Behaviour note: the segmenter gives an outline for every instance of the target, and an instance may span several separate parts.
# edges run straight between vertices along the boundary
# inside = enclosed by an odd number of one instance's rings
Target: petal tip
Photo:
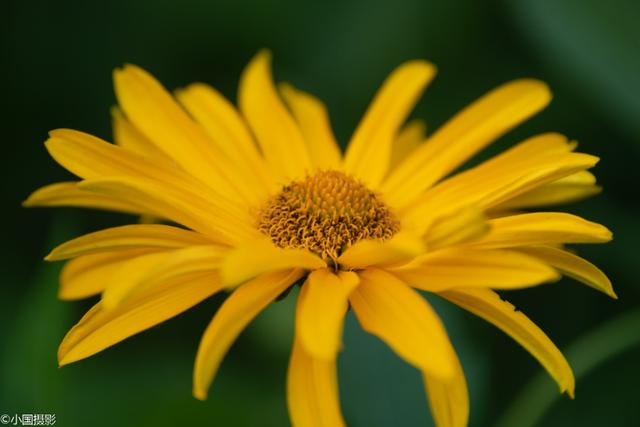
[[[68,358],[68,353],[62,354],[59,350],[58,354],[57,359],[58,357],[58,367],[60,368],[69,364],[73,362]]]
[[[575,399],[575,388],[573,384],[572,385],[568,387],[564,390],[562,391],[566,392],[570,399],[573,400]]]
[[[528,87],[537,90],[542,95],[551,99],[552,95],[552,91],[547,83],[541,80],[534,78],[523,78],[514,81],[514,83]]]
[[[200,401],[204,401],[207,399],[208,395],[207,391],[203,390],[198,387],[194,386],[192,390],[192,394],[196,399]]]
[[[117,67],[113,69],[112,74],[112,79],[115,87],[117,88],[122,82],[125,72],[123,68],[121,67]]]
[[[604,236],[606,240],[607,239],[606,241],[610,241],[613,240],[613,232],[610,230],[605,228],[606,232],[605,230]]]
[[[33,197],[32,198],[33,194],[27,197],[27,199],[26,199],[21,202],[21,206],[24,208],[28,208],[36,206],[37,204]]]
[[[121,71],[125,73],[140,72],[144,72],[146,73],[142,68],[134,64],[130,63],[124,63],[120,69]]]
[[[406,64],[410,65],[418,69],[427,76],[430,77],[434,76],[437,72],[438,69],[436,65],[428,61],[421,59],[415,59],[417,60],[408,61]]]
[[[547,277],[547,279],[543,281],[545,282],[552,283],[558,282],[562,277],[562,273],[555,269],[556,268],[549,267],[549,271]]]
[[[50,139],[52,138],[68,136],[70,134],[76,133],[80,133],[82,132],[73,129],[65,128],[56,128],[58,129],[53,129],[48,132]],[[45,141],[45,146],[46,144],[49,141]]]
[[[248,72],[256,68],[265,68],[270,69],[271,64],[273,56],[272,52],[266,48],[262,48],[252,57],[243,74]]]
[[[267,48],[261,48],[257,53],[255,57],[260,59],[264,61],[270,62],[273,58],[273,54],[271,50]]]

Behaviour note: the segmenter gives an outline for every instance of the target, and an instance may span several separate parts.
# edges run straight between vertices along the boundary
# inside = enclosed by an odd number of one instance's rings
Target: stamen
[[[386,240],[393,236],[400,228],[400,223],[386,205],[379,199],[377,195],[355,179],[340,172],[330,170],[319,172],[301,181],[295,181],[283,187],[282,191],[267,201],[259,213],[258,229],[271,238],[274,244],[283,248],[304,248],[334,262],[343,251],[358,241],[366,239]]]

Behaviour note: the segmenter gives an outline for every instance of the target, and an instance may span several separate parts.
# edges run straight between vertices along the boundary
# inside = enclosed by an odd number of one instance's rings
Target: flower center
[[[319,172],[302,180],[293,182],[283,187],[282,191],[268,200],[259,212],[258,230],[270,237],[274,244],[283,248],[303,248],[318,254],[324,259],[331,258],[334,262],[344,250],[360,240],[369,239],[385,240],[393,236],[400,229],[400,223],[386,205],[378,198],[376,194],[355,179],[340,172],[331,170]]]

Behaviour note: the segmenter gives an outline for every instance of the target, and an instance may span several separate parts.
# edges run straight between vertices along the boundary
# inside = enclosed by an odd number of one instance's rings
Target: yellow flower
[[[350,306],[363,329],[384,341],[402,358],[422,372],[431,410],[438,427],[467,425],[468,397],[464,374],[441,320],[416,289],[436,294],[496,325],[528,350],[571,397],[575,377],[562,354],[539,328],[494,291],[521,288],[557,280],[563,273],[615,298],[610,282],[598,268],[564,248],[565,244],[607,242],[612,235],[605,227],[566,213],[525,210],[575,200],[599,192],[594,176],[586,170],[596,165],[598,157],[574,152],[577,145],[558,133],[547,133],[531,137],[486,162],[453,175],[476,152],[546,106],[552,97],[545,83],[524,78],[502,85],[470,105],[427,137],[422,122],[404,122],[424,88],[435,75],[435,66],[420,60],[404,63],[385,80],[342,154],[333,135],[326,110],[320,100],[287,84],[276,87],[272,81],[269,52],[261,52],[249,63],[240,80],[239,111],[213,88],[197,82],[171,96],[150,74],[130,64],[113,73],[119,108],[113,110],[115,145],[76,130],[53,130],[45,146],[55,160],[82,180],[48,185],[29,196],[26,206],[79,206],[120,211],[157,218],[169,224],[133,224],[95,232],[70,241],[54,249],[47,260],[69,260],[61,273],[60,298],[77,299],[101,293],[101,299],[68,333],[59,347],[59,365],[65,365],[90,356],[126,338],[174,316],[218,292],[232,290],[212,320],[201,341],[194,366],[193,394],[204,400],[224,355],[242,330],[258,313],[297,283],[302,283],[297,302],[294,340],[287,380],[289,413],[295,427],[344,425],[339,403],[336,366],[345,314]]]

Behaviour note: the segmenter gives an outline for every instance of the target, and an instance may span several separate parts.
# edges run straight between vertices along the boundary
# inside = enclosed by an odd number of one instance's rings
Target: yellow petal
[[[169,251],[163,251],[143,255],[123,261],[118,268],[113,271],[110,278],[106,281],[106,285],[101,297],[101,308],[105,311],[114,309],[132,290],[136,286],[145,278],[149,275],[149,271],[165,262],[169,255]]]
[[[320,100],[313,96],[296,88],[289,84],[279,84],[280,93],[290,109],[299,126],[306,143],[311,161],[317,169],[331,169],[335,170],[340,167],[341,157],[341,152],[332,130],[328,114],[326,108]]]
[[[374,265],[384,265],[413,258],[425,252],[426,247],[422,239],[414,233],[401,231],[388,240],[384,241],[372,240],[362,240],[356,243],[345,251],[338,259],[338,264],[353,269],[361,268]]]
[[[229,156],[238,160],[244,159],[254,161],[260,159],[260,154],[246,125],[235,107],[219,92],[211,86],[201,83],[195,83],[176,92],[177,97],[189,112],[203,127],[207,133]]]
[[[395,138],[392,147],[391,159],[389,169],[391,172],[404,161],[414,150],[418,148],[425,139],[426,135],[426,125],[423,120],[415,119],[407,123],[400,131]]]
[[[342,427],[346,425],[343,419],[340,408],[338,384],[337,379],[337,371],[335,359],[327,360],[314,358],[306,352],[297,338],[293,345],[287,378],[287,400],[290,418],[293,427]]]
[[[496,139],[546,106],[551,98],[551,93],[544,83],[528,78],[507,83],[493,90],[464,109],[433,133],[428,140],[398,167],[385,182],[382,188],[385,194],[392,194],[392,205],[399,206],[406,204],[463,163],[477,152]]]
[[[577,173],[544,185],[508,200],[495,208],[503,210],[540,207],[568,203],[578,201],[592,196],[598,193],[603,189],[595,184],[596,180],[594,175],[587,171],[582,171]]]
[[[217,205],[219,209],[240,213],[247,209],[227,198],[216,189],[210,188],[169,164],[149,159],[85,133],[67,129],[59,129],[50,132],[50,137],[45,144],[49,152],[57,162],[76,175],[86,179],[121,176],[149,179],[161,183],[168,188],[197,197],[203,198]]]
[[[534,245],[542,245],[572,243],[603,243],[612,239],[612,234],[607,228],[599,224],[585,220],[575,215],[558,212],[541,212],[537,213],[529,213],[496,218],[489,221],[491,229],[486,235],[467,245],[477,248],[501,248]]]
[[[290,270],[261,276],[246,283],[235,290],[223,303],[207,328],[200,342],[195,364],[193,376],[193,396],[204,401],[221,362],[228,350],[242,330],[266,307],[304,274],[299,270]]]
[[[107,210],[135,214],[144,214],[143,210],[139,207],[127,201],[122,201],[106,196],[97,194],[82,190],[77,186],[78,182],[61,182],[45,186],[35,191],[23,202],[23,206],[28,207],[78,207]]]
[[[171,282],[149,289],[116,308],[112,310],[103,310],[101,303],[96,304],[66,335],[58,350],[58,360],[60,366],[65,365],[86,358],[127,338],[177,315],[219,291],[223,287],[216,275],[209,274],[183,278],[176,282]]]
[[[214,246],[194,246],[184,248],[143,255],[125,262],[113,273],[102,296],[102,307],[107,311],[115,308],[134,296],[148,289],[166,282],[173,282],[183,277],[201,273],[211,273],[218,270],[224,249]]]
[[[186,185],[187,180],[182,173],[178,170],[148,159],[137,153],[112,144],[86,133],[69,129],[57,129],[50,132],[50,137],[45,143],[46,148],[54,159],[69,171],[82,178],[95,178],[105,176],[127,175],[153,177],[161,181],[169,183],[177,181]],[[195,186],[195,181],[191,180],[190,184]]]
[[[451,355],[455,365],[455,375],[451,380],[443,381],[426,373],[423,373],[423,380],[425,385],[433,419],[436,427],[466,427],[468,422],[469,414],[469,399],[465,375],[455,352]]]
[[[450,248],[426,254],[403,266],[392,268],[393,274],[415,287],[425,290],[435,292],[455,288],[485,287],[499,289],[511,289],[537,285],[546,282],[560,278],[557,272],[545,263],[533,257],[512,251],[498,250],[474,250],[459,248]]]
[[[265,193],[275,190],[275,182],[246,125],[236,108],[225,97],[212,87],[201,83],[195,83],[182,90],[177,91],[176,96],[194,118],[200,123],[211,140],[234,162],[239,172],[259,191]]]
[[[481,210],[474,206],[462,208],[454,213],[434,221],[433,225],[428,229],[425,235],[425,239],[430,250],[445,247],[474,240],[485,234],[489,231],[489,227],[487,219]]]
[[[145,248],[174,249],[192,245],[200,245],[211,244],[210,240],[197,233],[172,226],[156,224],[138,224],[116,227],[102,230],[82,236],[67,242],[55,248],[45,259],[51,261],[66,259],[93,253]]]
[[[612,286],[611,282],[608,278],[601,270],[591,263],[584,259],[567,251],[552,247],[542,246],[532,247],[518,248],[519,251],[535,257],[547,263],[557,269],[563,274],[581,282],[599,291],[603,292],[613,298],[617,298]]]
[[[166,155],[160,150],[143,134],[127,119],[119,108],[113,107],[111,111],[112,115],[112,120],[113,138],[115,143],[120,146],[143,156],[157,161],[166,162],[171,160]]]
[[[587,171],[582,171],[575,174],[570,175],[560,179],[550,184],[550,185],[555,184],[571,184],[582,185],[587,186],[596,184],[596,177],[591,173]]]
[[[556,134],[543,134],[529,139],[517,145],[511,149],[473,168],[449,178],[421,195],[405,208],[402,214],[403,220],[414,225],[418,230],[427,229],[434,220],[467,206],[475,206],[480,209],[488,209],[535,188],[563,177],[594,166],[598,161],[597,157],[584,154],[571,152],[572,146],[564,136]]]
[[[414,60],[404,63],[391,73],[379,90],[353,135],[347,147],[344,160],[344,170],[361,180],[371,188],[377,188],[387,172],[390,163],[393,140],[426,86],[436,74],[436,67],[425,61]]]
[[[349,296],[359,282],[358,276],[352,272],[341,272],[337,275],[327,269],[320,269],[312,272],[303,286],[300,293],[296,313],[296,333],[306,352],[315,358],[326,359],[334,359],[340,347],[344,319],[348,306]]]
[[[159,148],[186,171],[222,194],[229,199],[241,203],[244,197],[252,193],[236,179],[233,173],[234,168],[223,153],[208,139],[206,135],[153,76],[136,66],[128,65],[114,71],[114,81],[117,98],[122,109],[130,121]]]
[[[311,169],[311,163],[304,139],[297,125],[280,99],[274,85],[270,69],[271,55],[268,51],[263,50],[252,59],[242,74],[239,92],[239,103],[241,111],[254,133],[273,174],[283,183],[295,179],[303,178]]]
[[[440,293],[441,296],[484,319],[505,332],[521,345],[541,363],[558,384],[561,392],[566,392],[573,398],[575,381],[573,373],[568,363],[560,351],[546,335],[528,318],[511,304],[501,299],[499,295],[489,289],[468,289],[464,290],[458,289]]]
[[[370,269],[360,273],[361,284],[350,295],[350,301],[355,314],[364,330],[378,337],[385,342],[399,355],[409,363],[433,376],[445,380],[451,379],[455,375],[454,362],[451,357],[453,350],[443,325],[435,312],[427,302],[415,291],[392,275],[382,270]]]
[[[153,252],[153,250],[123,250],[115,252],[94,254],[82,256],[67,262],[63,267],[60,276],[60,285],[58,296],[60,299],[67,300],[82,299],[102,292],[108,282],[115,271],[127,260],[148,253]]]
[[[133,201],[143,209],[157,216],[169,219],[206,235],[218,243],[235,244],[257,236],[258,232],[251,224],[251,218],[248,213],[242,216],[237,216],[232,213],[220,209],[214,204],[195,195],[174,190],[158,183],[143,178],[123,177],[114,177],[88,180],[81,183],[79,188],[125,201]]]
[[[224,261],[221,270],[223,281],[229,286],[236,285],[267,272],[296,268],[313,270],[326,267],[326,263],[316,255],[304,249],[284,249],[277,247],[267,238],[260,238],[229,252]]]

